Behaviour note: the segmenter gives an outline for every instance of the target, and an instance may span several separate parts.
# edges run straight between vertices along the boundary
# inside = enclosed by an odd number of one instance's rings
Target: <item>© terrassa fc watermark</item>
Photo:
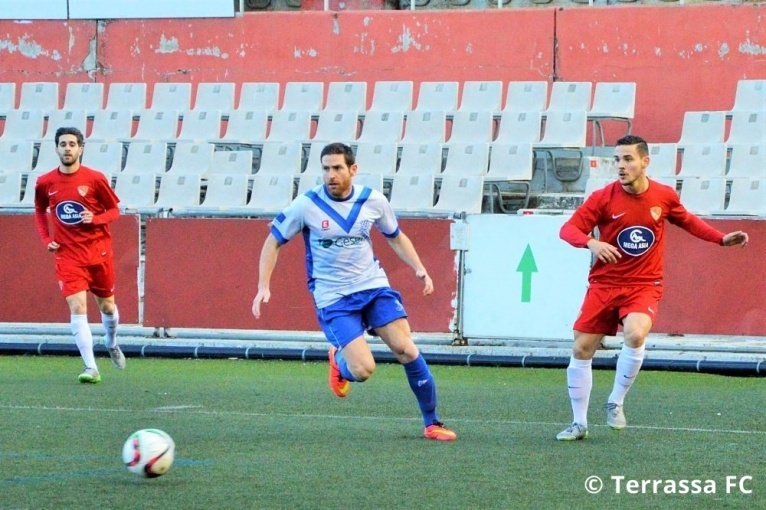
[[[586,478],[584,485],[586,491],[590,494],[597,494],[608,491],[614,494],[624,495],[673,494],[684,495],[743,494],[748,495],[753,493],[753,477],[749,475],[740,476],[728,475],[715,479],[665,479],[661,478],[651,479],[634,479],[621,475],[614,475],[604,478],[594,475]]]

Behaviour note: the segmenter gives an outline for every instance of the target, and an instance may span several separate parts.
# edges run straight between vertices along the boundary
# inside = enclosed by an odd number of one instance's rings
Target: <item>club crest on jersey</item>
[[[87,186],[78,186],[77,189],[79,195],[83,197],[85,197],[87,194],[89,190],[89,187]]]
[[[656,222],[660,219],[662,212],[662,208],[658,206],[655,206],[650,208],[650,213],[652,217]]]
[[[84,206],[77,202],[71,201],[64,201],[57,204],[55,208],[55,215],[61,222],[67,225],[74,225],[82,222],[81,213],[85,211]]]
[[[647,228],[642,226],[634,226],[622,230],[617,237],[617,242],[620,249],[627,254],[633,256],[641,256],[653,246],[655,239],[654,232]]]
[[[329,220],[325,219],[326,220],[322,220],[321,225],[321,230],[327,230],[330,228],[330,224]]]

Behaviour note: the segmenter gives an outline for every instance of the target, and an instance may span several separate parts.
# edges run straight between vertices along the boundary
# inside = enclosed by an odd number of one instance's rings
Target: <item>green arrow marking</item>
[[[529,244],[527,245],[516,270],[517,272],[521,272],[522,274],[521,302],[524,303],[531,302],[532,273],[538,272],[533,253]]]

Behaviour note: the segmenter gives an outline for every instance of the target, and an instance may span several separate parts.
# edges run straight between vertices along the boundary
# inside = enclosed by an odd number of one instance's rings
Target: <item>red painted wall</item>
[[[3,299],[0,308],[0,322],[36,322],[69,323],[68,308],[61,294],[55,277],[53,256],[44,248],[37,232],[32,214],[17,215],[0,215],[0,279]],[[127,216],[123,215],[111,227],[115,254],[116,276],[115,298],[119,308],[122,322],[132,324],[138,323],[138,289],[137,284],[139,244],[139,217],[134,215]],[[100,316],[93,300],[89,300],[89,322],[101,323]]]
[[[294,239],[280,249],[278,263],[271,282],[272,299],[264,306],[262,319],[256,321],[251,313],[252,301],[257,291],[258,262],[262,245],[268,233],[268,220],[228,219],[148,219],[146,231],[145,326],[318,331],[313,302],[306,286],[305,250],[301,238]],[[422,285],[411,270],[400,261],[381,236],[374,231],[373,240],[377,255],[388,274],[392,286],[401,292],[409,312],[411,327],[418,332],[449,332],[456,292],[455,254],[449,250],[449,222],[402,220],[401,227],[413,240],[434,281],[436,292],[428,297],[422,297]]]

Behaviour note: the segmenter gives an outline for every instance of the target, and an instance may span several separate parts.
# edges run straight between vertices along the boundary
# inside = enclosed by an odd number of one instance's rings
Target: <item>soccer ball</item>
[[[135,432],[129,436],[123,447],[122,455],[123,461],[130,472],[148,478],[153,478],[161,476],[168,472],[174,460],[175,444],[171,437],[163,431],[158,429],[143,429]]]

